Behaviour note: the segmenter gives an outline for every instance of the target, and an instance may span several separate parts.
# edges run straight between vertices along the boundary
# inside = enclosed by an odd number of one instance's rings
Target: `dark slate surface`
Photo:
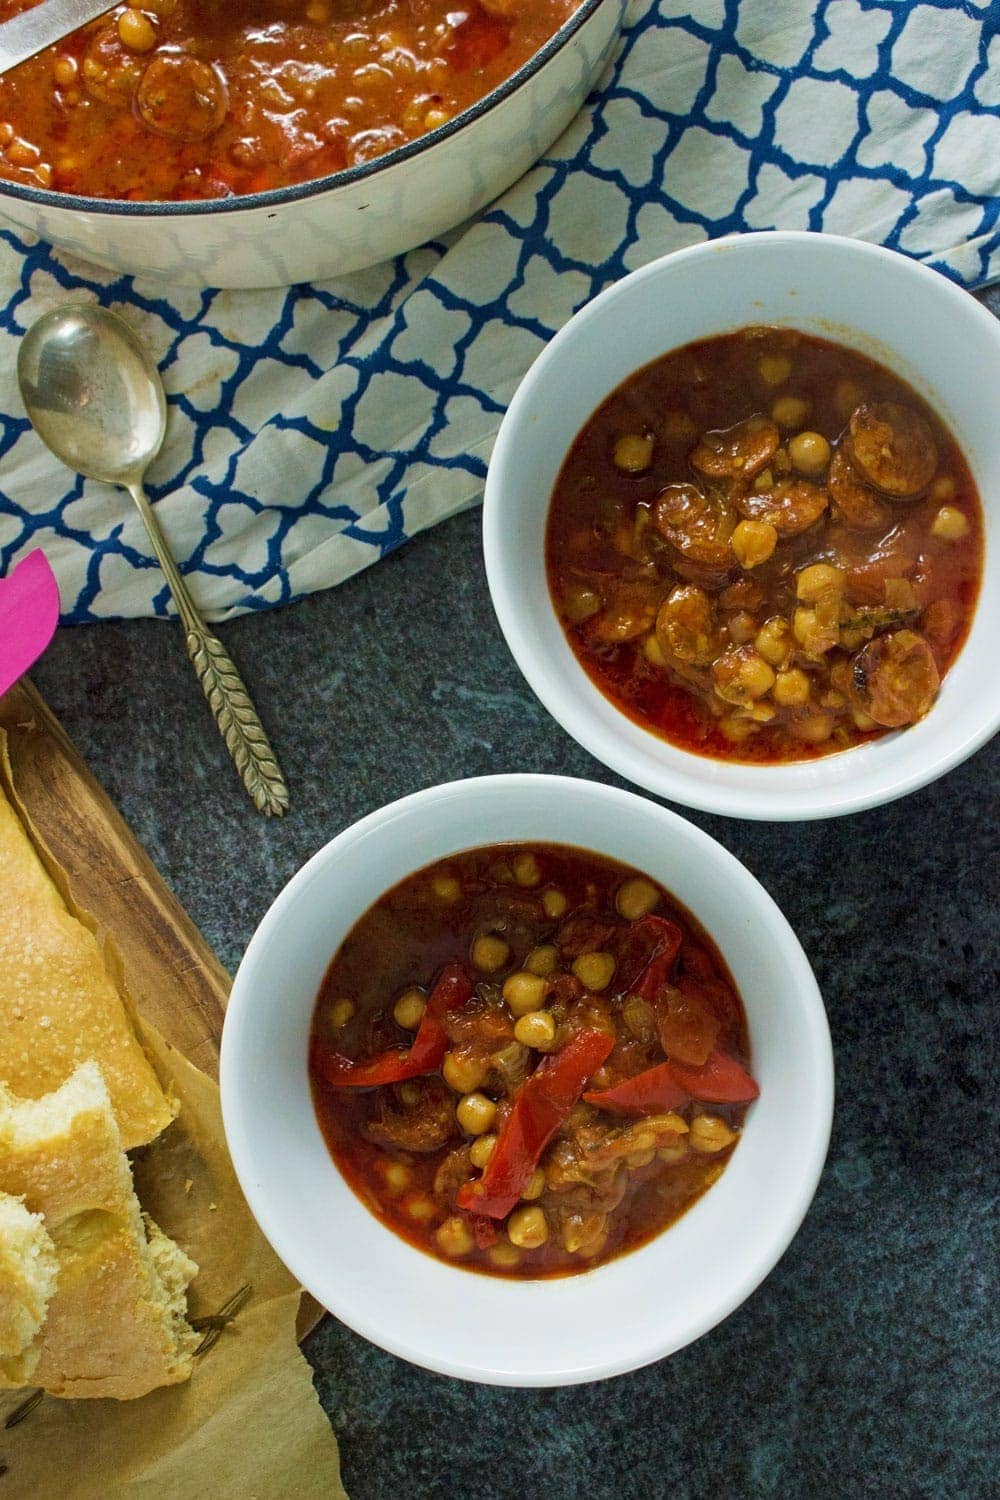
[[[775,896],[804,943],[827,1001],[837,1058],[838,1098],[831,1152],[815,1203],[793,1246],[759,1291],[720,1328],[668,1361],[612,1382],[554,1392],[513,1392],[468,1386],[406,1366],[328,1318],[308,1342],[319,1390],[340,1439],[345,1480],[354,1500],[385,1496],[622,1500],[873,1495],[986,1497],[998,1466],[990,1391],[996,1365],[996,1058],[994,998],[1000,965],[996,866],[1000,746],[995,742],[934,786],[883,809],[831,822],[766,826],[688,813],[748,865]],[[222,628],[270,725],[292,789],[293,812],[282,825],[263,823],[245,804],[195,688],[174,626],[144,621],[61,632],[34,677],[220,958],[232,969],[268,903],[309,853],[361,814],[408,791],[457,777],[518,768],[617,780],[567,738],[533,699],[502,643],[485,590],[475,513],[449,521],[358,578],[289,610],[243,619]]]

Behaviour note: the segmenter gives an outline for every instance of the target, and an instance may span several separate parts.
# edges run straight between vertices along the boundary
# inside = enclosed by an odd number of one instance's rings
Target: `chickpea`
[[[525,969],[531,974],[542,977],[550,976],[558,966],[558,951],[555,946],[546,944],[537,946],[528,955],[525,961]]]
[[[610,983],[615,971],[615,959],[609,952],[594,952],[580,955],[572,964],[572,971],[586,989],[595,992],[603,991]]]
[[[655,1146],[639,1148],[626,1156],[626,1163],[629,1168],[636,1169],[649,1165],[654,1159],[656,1155],[656,1150]]]
[[[516,1018],[541,1008],[547,995],[549,986],[546,978],[523,970],[510,976],[505,980],[502,991],[503,997]]]
[[[119,37],[123,45],[133,51],[141,53],[151,50],[156,45],[156,31],[151,21],[142,11],[129,7],[119,17],[117,27]]]
[[[766,695],[774,685],[774,668],[754,651],[739,663],[738,676],[741,687],[752,700]]]
[[[546,1051],[554,1044],[556,1028],[554,1019],[550,1013],[542,1010],[527,1013],[516,1021],[514,1029],[515,1039],[523,1045],[536,1050]]]
[[[544,1212],[536,1206],[515,1210],[508,1219],[507,1230],[508,1238],[514,1246],[524,1249],[538,1248],[546,1242],[549,1236],[549,1227]]]
[[[481,1085],[486,1075],[487,1067],[481,1060],[450,1050],[445,1056],[442,1065],[442,1074],[446,1083],[456,1092],[468,1095]]]
[[[736,526],[730,538],[730,545],[740,565],[745,569],[750,569],[768,560],[774,552],[777,545],[778,535],[776,528],[768,521],[742,520]]]
[[[816,603],[830,590],[841,590],[843,585],[843,574],[841,570],[829,564],[817,563],[802,569],[796,576],[796,594],[798,599],[806,603]]]
[[[440,900],[449,904],[453,904],[459,900],[461,895],[461,886],[459,880],[452,875],[442,872],[433,877],[432,889],[435,896]]]
[[[808,702],[810,694],[810,683],[807,674],[799,668],[793,668],[777,674],[773,689],[773,696],[775,703],[782,707],[800,707]]]
[[[683,1117],[675,1111],[668,1111],[662,1115],[645,1117],[643,1124],[646,1130],[653,1133],[657,1137],[664,1134],[687,1134],[689,1130],[688,1124]]]
[[[52,168],[50,164],[43,162],[34,167],[34,175],[36,180],[41,187],[46,188],[51,187],[52,177]]]
[[[615,443],[613,456],[615,465],[625,472],[634,474],[642,472],[650,466],[653,449],[653,438],[647,435],[629,434],[618,438]]]
[[[706,1114],[695,1116],[691,1123],[688,1140],[691,1147],[699,1152],[710,1154],[723,1150],[737,1139],[737,1132],[730,1129],[720,1117]]]
[[[521,1258],[519,1253],[515,1247],[507,1242],[502,1241],[490,1249],[488,1258],[493,1265],[500,1269],[509,1270],[517,1266]]]
[[[572,623],[580,623],[591,617],[602,608],[601,598],[594,590],[579,584],[572,584],[564,590],[562,606],[564,615]]]
[[[758,628],[758,623],[754,616],[746,610],[741,610],[729,617],[726,626],[730,641],[735,645],[740,646],[744,645],[755,638]]]
[[[806,420],[809,412],[809,404],[805,399],[797,396],[785,395],[776,399],[771,408],[771,415],[774,421],[781,427],[787,430],[796,430],[801,428]]]
[[[512,866],[515,880],[518,885],[528,888],[536,887],[541,882],[541,872],[535,855],[529,851],[516,855]]]
[[[808,476],[815,476],[823,472],[829,465],[831,458],[831,447],[824,435],[814,431],[802,431],[789,440],[788,449],[793,466],[801,473]]]
[[[474,1243],[472,1234],[466,1221],[458,1215],[452,1215],[443,1221],[434,1234],[438,1246],[444,1254],[454,1257],[460,1257],[466,1255],[472,1250]]]
[[[688,1151],[688,1146],[686,1141],[682,1136],[659,1147],[657,1153],[658,1159],[669,1164],[674,1164],[684,1159]]]
[[[755,639],[755,647],[759,655],[773,667],[779,667],[788,659],[792,650],[791,631],[788,621],[782,617],[776,616],[765,622]]]
[[[388,1161],[384,1169],[384,1178],[388,1190],[395,1195],[401,1193],[409,1185],[411,1178],[410,1170],[405,1164],[395,1161]]]
[[[965,514],[958,508],[945,505],[938,510],[931,527],[932,534],[937,538],[948,541],[956,541],[967,535],[969,528],[969,523]]]
[[[541,1168],[535,1168],[522,1192],[522,1201],[532,1201],[538,1199],[544,1190],[545,1186],[545,1171]]]
[[[657,1028],[655,1015],[648,1003],[639,996],[629,995],[622,1006],[622,1018],[629,1033],[639,1041],[652,1041],[657,1033]]]
[[[586,1251],[592,1243],[605,1235],[607,1227],[607,1215],[599,1213],[572,1215],[565,1224],[562,1231],[563,1248],[570,1254]]]
[[[421,1195],[410,1199],[406,1205],[406,1210],[409,1216],[417,1222],[427,1223],[436,1216],[437,1210],[433,1201],[425,1196]]]
[[[645,638],[643,645],[643,653],[650,664],[659,670],[664,670],[668,665],[667,659],[654,632],[650,632]]]
[[[394,1007],[393,1015],[397,1024],[407,1030],[415,1030],[419,1027],[426,1008],[426,996],[419,987],[411,986],[400,995]]]
[[[425,131],[430,131],[448,122],[452,117],[451,113],[436,107],[428,110],[424,118],[424,127]]]
[[[789,378],[792,368],[791,360],[787,356],[779,355],[764,355],[758,363],[758,371],[765,384],[775,387],[782,384]]]
[[[469,1155],[472,1165],[481,1170],[486,1166],[496,1146],[498,1138],[496,1134],[489,1133],[478,1136],[474,1141],[469,1149]]]
[[[69,56],[61,56],[56,59],[53,66],[53,74],[56,84],[62,88],[68,87],[75,83],[78,75],[78,64],[76,58]]]
[[[493,974],[505,967],[510,957],[510,948],[505,940],[494,934],[485,934],[476,938],[472,946],[471,955],[473,965],[483,973]]]
[[[808,743],[821,743],[830,737],[835,726],[835,722],[831,714],[827,712],[815,712],[793,722],[792,729],[797,737]]]
[[[635,877],[626,881],[619,887],[616,897],[616,905],[619,913],[626,921],[635,921],[651,913],[660,902],[660,892],[652,882],[640,877]]]
[[[930,490],[930,498],[935,502],[941,504],[949,501],[954,498],[957,486],[953,477],[949,475],[940,475],[934,481]]]
[[[565,913],[568,903],[567,899],[563,892],[553,887],[543,892],[542,899],[543,910],[550,920],[556,920]]]
[[[845,422],[855,409],[864,399],[864,391],[858,383],[849,379],[841,379],[835,387],[834,402],[838,413]]]
[[[467,1134],[475,1136],[483,1135],[490,1130],[496,1117],[497,1107],[495,1102],[480,1092],[468,1093],[460,1099],[456,1107],[456,1117],[460,1126]]]
[[[331,1026],[338,1030],[347,1025],[356,1012],[356,1006],[350,998],[341,998],[332,1003],[329,1012],[329,1021]]]
[[[668,442],[678,445],[693,441],[698,432],[698,428],[689,413],[682,411],[671,411],[666,414],[663,423],[663,433]]]

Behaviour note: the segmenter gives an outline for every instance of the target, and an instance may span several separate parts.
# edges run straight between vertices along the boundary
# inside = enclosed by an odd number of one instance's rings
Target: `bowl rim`
[[[59,192],[0,179],[0,210],[5,196],[43,207],[58,208],[108,218],[188,218],[281,206],[362,181],[433,148],[500,105],[545,66],[567,44],[597,10],[606,3],[617,4],[624,14],[625,0],[581,0],[576,11],[514,73],[446,123],[369,161],[300,183],[227,198],[196,200],[122,200]]]
[[[762,230],[705,241],[670,252],[620,278],[578,309],[539,353],[521,382],[501,422],[490,459],[484,493],[482,531],[486,575],[494,611],[509,650],[531,689],[564,731],[603,764],[645,790],[702,811],[756,821],[803,821],[852,814],[895,801],[941,777],[975,752],[1000,729],[1000,694],[976,728],[947,748],[943,748],[888,787],[851,778],[834,787],[819,781],[810,791],[808,805],[789,805],[789,790],[763,782],[768,773],[786,770],[785,764],[759,765],[749,762],[726,762],[760,778],[741,788],[696,779],[683,768],[657,761],[653,747],[664,744],[673,755],[698,763],[708,759],[664,739],[625,716],[648,739],[649,747],[633,748],[598,725],[585,697],[570,705],[564,698],[554,703],[540,655],[519,619],[506,531],[502,523],[501,473],[538,384],[587,322],[629,288],[662,276],[666,268],[726,251],[739,254],[743,244],[807,245],[893,266],[897,274],[912,274],[919,283],[981,323],[1000,350],[1000,321],[962,286],[920,261],[883,246],[845,236],[802,230]],[[822,768],[825,759],[838,762],[860,746],[830,756],[790,764]],[[612,702],[582,673],[592,690],[606,703]],[[891,732],[876,743],[891,743],[900,732]]]
[[[476,1383],[542,1388],[590,1382],[626,1373],[673,1354],[720,1324],[758,1288],[788,1249],[813,1201],[828,1153],[833,1119],[835,1075],[831,1035],[821,992],[805,951],[784,913],[754,874],[720,842],[681,815],[648,800],[636,792],[578,778],[517,772],[459,779],[425,788],[379,807],[336,834],[296,871],[265,912],[245,951],[234,980],[224,1025],[219,1070],[222,1111],[227,1145],[240,1185],[260,1229],[283,1263],[318,1302],[360,1336],[419,1367]],[[439,803],[459,795],[474,802],[482,793],[513,796],[550,789],[567,798],[593,798],[661,823],[666,833],[682,828],[685,836],[718,869],[719,878],[732,877],[744,891],[751,891],[779,943],[790,986],[794,986],[812,1075],[810,1134],[805,1164],[775,1213],[770,1212],[766,1241],[756,1259],[743,1269],[726,1295],[685,1320],[680,1333],[626,1353],[557,1368],[502,1370],[435,1355],[432,1341],[417,1344],[397,1335],[389,1322],[372,1322],[340,1302],[336,1280],[321,1288],[313,1274],[315,1260],[301,1248],[299,1227],[274,1216],[266,1188],[256,1175],[251,1131],[246,1124],[255,1117],[240,1083],[247,1060],[242,1053],[242,1018],[257,1001],[255,972],[259,956],[269,949],[289,910],[329,863],[336,863],[357,843],[379,829],[389,830],[410,813],[431,814]],[[448,1272],[463,1276],[466,1296],[473,1301],[477,1282],[524,1289],[527,1297],[542,1297],[548,1281],[486,1278],[446,1265]],[[576,1284],[589,1284],[626,1255],[569,1279]],[[382,1225],[381,1229],[405,1247],[405,1254],[441,1264]],[[634,1253],[643,1254],[668,1236],[669,1228]],[[477,847],[474,835],[463,847]]]

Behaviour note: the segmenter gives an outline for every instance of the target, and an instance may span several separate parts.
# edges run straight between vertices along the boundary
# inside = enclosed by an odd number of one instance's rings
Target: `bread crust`
[[[96,1059],[105,1078],[126,1150],[152,1140],[169,1124],[174,1112],[137,1038],[125,1004],[107,968],[95,934],[70,913],[0,783],[0,1077],[21,1097],[36,1098],[59,1086],[84,1060]]]

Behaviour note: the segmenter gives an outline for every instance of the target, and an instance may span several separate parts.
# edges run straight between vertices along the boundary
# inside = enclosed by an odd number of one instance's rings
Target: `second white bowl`
[[[994,668],[1000,623],[1000,570],[992,566],[1000,517],[1000,432],[996,394],[1000,372],[1000,321],[943,276],[898,254],[857,241],[798,232],[773,232],[726,238],[669,255],[621,280],[577,313],[534,362],[503,420],[490,463],[484,506],[484,547],[490,592],[506,641],[532,689],[569,734],[605,764],[654,793],[708,811],[756,819],[805,819],[846,813],[890,801],[938,777],[978,748],[1000,726],[1000,677]],[[627,719],[595,686],[575,658],[551,603],[545,572],[544,539],[550,496],[565,456],[580,429],[605,398],[639,368],[686,343],[757,324],[793,327],[856,348],[910,382],[950,426],[973,472],[986,515],[984,580],[970,635],[944,681],[936,706],[921,723],[844,752],[793,764],[756,766],[712,759],[683,750]]]
[[[238,970],[226,1018],[221,1061],[222,1104],[228,1145],[248,1203],[275,1251],[310,1292],[349,1326],[394,1353],[440,1373],[505,1385],[554,1385],[593,1380],[635,1368],[677,1350],[718,1323],[750,1294],[785,1251],[812,1199],[828,1146],[833,1096],[832,1054],[824,1009],[809,964],[787,922],[755,878],[716,842],[686,821],[629,793],[583,781],[512,774],[459,782],[424,790],[375,812],[335,838],[299,871],[266,914]],[[743,997],[760,1097],[751,1108],[739,1144],[720,1179],[678,1222],[640,1249],[577,1276],[518,1282],[472,1273],[418,1251],[381,1223],[347,1185],[327,1150],[315,1116],[307,1076],[307,1040],[317,992],[331,957],[359,917],[389,888],[416,869],[471,846],[521,840],[560,842],[597,851],[650,873],[689,908],[719,946]]]

